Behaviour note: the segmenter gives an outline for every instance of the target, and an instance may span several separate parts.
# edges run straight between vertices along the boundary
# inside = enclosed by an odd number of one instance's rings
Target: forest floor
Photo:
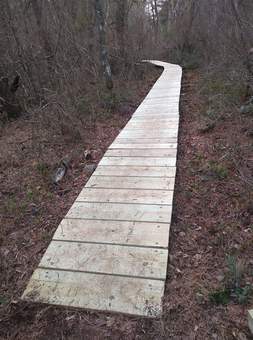
[[[7,124],[1,131],[1,165],[0,169],[1,183],[0,205],[1,209],[0,260],[0,339],[151,339],[245,340],[250,339],[246,315],[247,309],[253,305],[248,288],[253,282],[253,218],[252,191],[248,182],[248,175],[253,170],[252,147],[252,118],[235,112],[228,113],[207,128],[203,128],[203,112],[205,105],[199,92],[200,77],[197,71],[189,71],[184,74],[181,102],[178,166],[170,241],[170,257],[164,304],[164,313],[160,319],[145,319],[120,315],[84,311],[24,302],[19,299],[31,275],[47,247],[57,226],[68,210],[91,174],[89,164],[97,164],[107,148],[130,117],[157,77],[157,72],[151,74],[147,83],[139,82],[131,103],[120,113],[116,112],[105,119],[101,116],[95,122],[87,126],[87,136],[85,142],[75,143],[61,143],[56,135],[50,135],[46,128],[40,131],[34,145],[34,130],[31,123],[32,117],[24,117]],[[70,159],[70,167],[63,181],[56,187],[51,182],[50,175],[64,157]],[[87,162],[83,154],[86,149],[93,149],[93,159]]]

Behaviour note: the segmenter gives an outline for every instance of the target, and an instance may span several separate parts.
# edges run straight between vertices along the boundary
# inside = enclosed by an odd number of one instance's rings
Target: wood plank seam
[[[93,244],[110,245],[115,245],[125,247],[149,248],[158,249],[168,249],[168,245],[167,248],[165,245],[164,247],[160,246],[149,246],[133,244],[115,243],[116,242],[112,243],[107,242],[85,241],[79,240],[77,241],[69,239],[65,240],[59,239],[53,237],[53,239],[55,242],[59,241],[57,242],[76,243]]]
[[[125,278],[139,279],[146,280],[151,280],[165,282],[165,279],[145,276],[137,276],[121,274],[110,274],[102,272],[90,271],[73,270],[72,268],[71,272],[75,273],[92,274],[104,276],[111,276]],[[38,269],[51,270],[55,270],[63,272],[67,272],[69,270],[62,268],[54,268],[43,266],[38,266]]]
[[[109,221],[126,222],[139,222],[150,223],[154,223],[153,221],[143,220],[121,219],[113,220],[115,219],[109,219],[111,218],[106,219],[98,218],[99,219],[91,218],[85,218],[85,220],[94,221]],[[83,220],[83,218],[73,217],[71,217],[65,216],[65,219],[69,220],[73,219],[74,220]],[[157,223],[161,224],[165,224],[166,225],[170,224],[170,222],[164,222],[160,221]]]

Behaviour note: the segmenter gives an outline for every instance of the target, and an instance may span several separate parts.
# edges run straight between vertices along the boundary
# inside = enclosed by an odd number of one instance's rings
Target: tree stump
[[[8,118],[16,117],[20,114],[22,109],[21,106],[16,98],[15,94],[19,87],[20,83],[20,77],[17,75],[11,84],[9,84],[9,78],[5,77],[0,78],[0,113],[4,113],[7,114]]]

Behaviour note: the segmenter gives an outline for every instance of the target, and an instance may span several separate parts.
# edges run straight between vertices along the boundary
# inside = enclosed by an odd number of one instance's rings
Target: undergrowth
[[[225,305],[233,301],[233,302],[241,304],[245,304],[249,302],[251,297],[252,297],[253,289],[252,285],[244,282],[244,276],[246,268],[245,267],[245,263],[241,260],[234,256],[227,256],[227,270],[224,281],[223,286],[213,291],[209,295],[209,301],[218,305]]]

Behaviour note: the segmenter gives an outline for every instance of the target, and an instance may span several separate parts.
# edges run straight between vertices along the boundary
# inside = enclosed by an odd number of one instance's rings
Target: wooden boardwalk
[[[109,148],[94,173],[57,229],[51,242],[38,267],[35,271],[22,297],[26,300],[82,308],[126,313],[143,316],[158,316],[161,312],[167,268],[169,235],[176,168],[177,142],[179,115],[179,102],[182,71],[179,66],[161,62],[151,61],[156,65],[164,67],[164,71],[131,119]]]

